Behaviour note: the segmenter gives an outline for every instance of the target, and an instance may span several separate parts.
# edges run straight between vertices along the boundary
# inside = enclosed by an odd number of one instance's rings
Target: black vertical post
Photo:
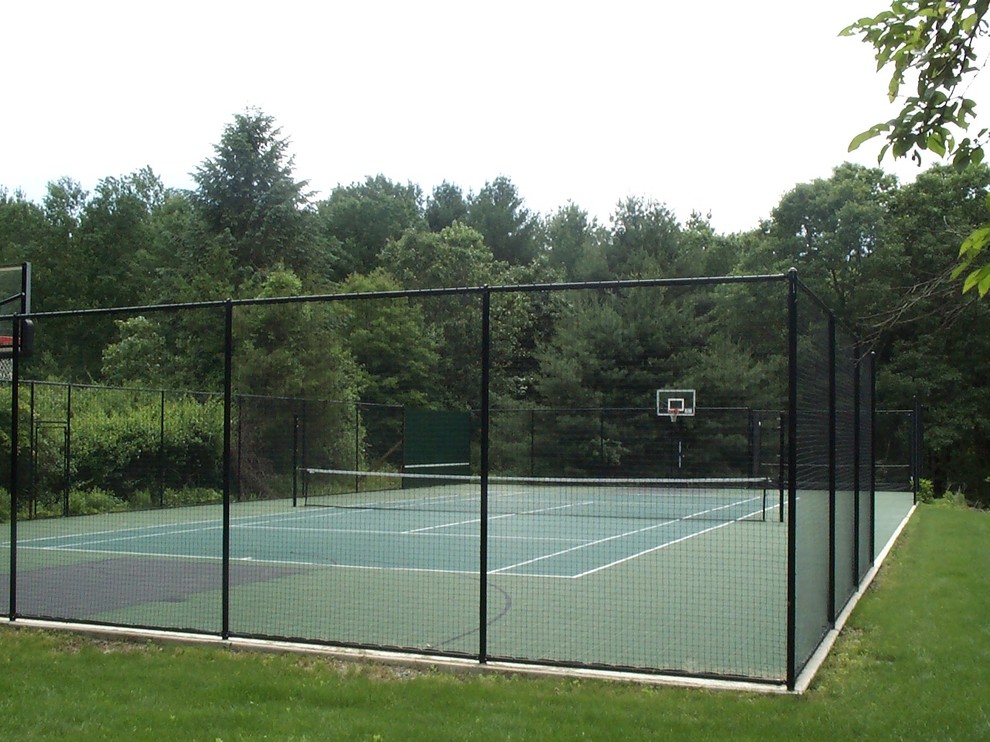
[[[224,367],[224,412],[223,435],[223,491],[222,556],[222,618],[221,635],[224,640],[229,638],[230,573],[230,534],[231,450],[232,394],[232,358],[233,348],[232,331],[233,303],[229,298],[225,304]]]
[[[72,418],[72,393],[73,385],[69,384],[67,388],[67,407],[64,450],[65,449],[64,475],[63,479],[64,483],[64,517],[68,517],[69,511],[69,494],[71,487],[71,448]]]
[[[777,458],[778,470],[777,477],[779,492],[779,500],[778,504],[779,514],[779,522],[784,522],[785,512],[785,498],[787,470],[786,466],[787,462],[786,448],[787,436],[787,422],[788,416],[783,413],[779,416],[778,431],[778,453]]]
[[[297,508],[298,502],[297,475],[299,469],[299,463],[298,459],[299,449],[299,415],[294,413],[293,417],[292,446],[292,506]]]
[[[530,466],[529,468],[531,477],[535,476],[535,410],[530,408],[529,413],[530,420],[529,423],[529,452]]]
[[[797,272],[793,267],[788,273],[788,401],[787,424],[788,433],[787,450],[788,505],[787,542],[787,631],[786,641],[787,685],[793,691],[797,678],[796,655],[796,529],[797,507],[797,420],[798,398],[798,329]]]
[[[160,420],[158,461],[159,465],[159,507],[165,506],[164,498],[165,490],[165,404],[166,390],[162,389],[160,395]]]
[[[236,490],[239,502],[243,498],[242,489],[242,471],[243,441],[243,395],[238,394],[236,398],[237,420],[237,448],[236,459],[237,461],[235,479],[236,483]]]
[[[604,408],[599,408],[599,458],[602,473],[606,472],[605,439]]]
[[[854,405],[853,426],[853,476],[854,498],[853,533],[853,558],[852,562],[853,578],[853,584],[858,585],[861,572],[860,566],[861,492],[861,447],[862,443],[861,430],[861,379],[860,348],[857,341],[854,345],[853,356],[854,383],[853,396]]]
[[[913,497],[916,504],[922,473],[923,447],[922,407],[916,395],[913,399],[911,422],[911,476]]]
[[[836,562],[837,558],[836,543],[837,530],[836,517],[837,464],[837,337],[835,315],[829,311],[828,316],[828,411],[828,460],[829,520],[827,616],[830,624],[834,624],[836,616]]]
[[[488,496],[490,401],[489,391],[490,381],[490,290],[486,287],[482,294],[481,342],[481,413],[480,468],[480,536],[479,572],[480,580],[479,605],[479,662],[483,663],[487,662],[487,617],[488,587],[487,583],[488,563]]]
[[[876,377],[876,352],[870,352],[869,361],[870,409],[868,413],[870,417],[870,462],[869,495],[870,519],[872,526],[870,530],[870,555],[872,561],[876,552],[876,517],[875,504],[876,482]]]
[[[28,508],[29,517],[36,515],[37,507],[37,483],[38,439],[37,428],[35,424],[36,416],[36,391],[35,384],[32,380],[29,387],[30,391],[29,397],[30,403],[29,419],[31,427],[29,432],[30,450],[29,490],[28,497]]]
[[[13,322],[13,336],[11,390],[11,424],[10,495],[10,551],[9,600],[8,612],[11,622],[16,619],[17,532],[18,494],[19,405],[19,364],[20,320],[16,315]]]

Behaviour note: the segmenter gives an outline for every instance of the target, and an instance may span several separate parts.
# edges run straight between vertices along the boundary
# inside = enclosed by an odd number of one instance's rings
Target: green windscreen
[[[470,473],[471,416],[469,412],[406,409],[404,417],[404,471],[411,473],[449,475]]]

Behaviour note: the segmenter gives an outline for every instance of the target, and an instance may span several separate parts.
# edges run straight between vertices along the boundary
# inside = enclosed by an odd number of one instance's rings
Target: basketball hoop
[[[656,416],[667,416],[673,423],[682,417],[694,417],[696,413],[696,393],[694,389],[658,389],[656,393]]]

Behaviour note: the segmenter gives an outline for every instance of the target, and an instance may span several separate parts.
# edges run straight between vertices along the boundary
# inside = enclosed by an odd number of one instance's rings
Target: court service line
[[[462,574],[477,577],[478,573],[477,569],[465,570],[412,567],[383,566],[276,559],[261,559],[250,557],[231,557],[230,562],[264,565],[280,565],[319,568],[361,570],[380,572],[406,572],[448,574]],[[144,557],[155,559],[176,559],[198,561],[221,562],[224,557],[213,555],[196,555],[150,552],[71,548],[32,546],[27,548],[42,551],[62,551],[113,556]]]
[[[746,519],[746,518],[757,514],[758,511],[731,521],[717,524],[713,526],[684,536],[612,562],[575,575],[575,578],[581,578],[604,570],[623,563],[689,540],[734,524]]]
[[[164,533],[150,533],[122,536],[115,538],[92,539],[47,547],[32,547],[35,548],[46,548],[56,550],[62,549],[69,550],[85,547],[91,545],[154,538],[165,536],[173,536],[188,533],[203,533],[208,531],[222,529],[221,524],[209,527],[202,527],[187,529],[172,530]],[[34,541],[45,540],[56,540],[62,537],[52,537],[48,539],[37,539]]]
[[[496,520],[524,515],[541,514],[574,507],[579,507],[594,504],[594,500],[578,503],[572,503],[551,507],[534,509],[526,511],[507,513],[488,517],[489,522]],[[424,527],[400,532],[406,534],[412,534],[472,524],[481,522],[482,518],[474,518],[466,520],[442,524],[433,525]]]
[[[691,520],[698,517],[750,502],[755,498],[747,498],[740,501],[708,509],[641,528],[609,536],[566,549],[543,555],[492,571],[493,574],[509,571],[529,564],[554,558],[583,549],[665,527],[680,522]],[[639,555],[635,555],[574,576],[576,578],[581,577],[625,561]],[[718,527],[720,527],[736,521],[728,521]],[[648,552],[667,545],[666,543],[660,547],[654,547]]]

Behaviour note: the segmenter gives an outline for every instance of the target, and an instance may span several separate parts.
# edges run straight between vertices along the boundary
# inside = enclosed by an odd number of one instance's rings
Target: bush
[[[201,487],[187,487],[179,489],[167,488],[164,493],[164,506],[169,507],[188,505],[205,504],[221,502],[223,498],[222,492],[218,490]]]
[[[924,502],[932,502],[935,498],[935,494],[934,483],[929,479],[920,479],[919,483],[917,496],[919,501]]]
[[[222,479],[223,425],[222,404],[216,399],[201,401],[191,396],[166,399],[163,425],[161,397],[156,393],[133,392],[128,404],[120,404],[120,390],[109,390],[73,407],[71,477],[81,488],[102,489],[138,508],[158,503],[156,494],[163,488],[176,490],[220,483]]]
[[[69,515],[86,515],[119,511],[127,509],[127,503],[102,489],[97,488],[82,490],[72,490],[69,494]]]

